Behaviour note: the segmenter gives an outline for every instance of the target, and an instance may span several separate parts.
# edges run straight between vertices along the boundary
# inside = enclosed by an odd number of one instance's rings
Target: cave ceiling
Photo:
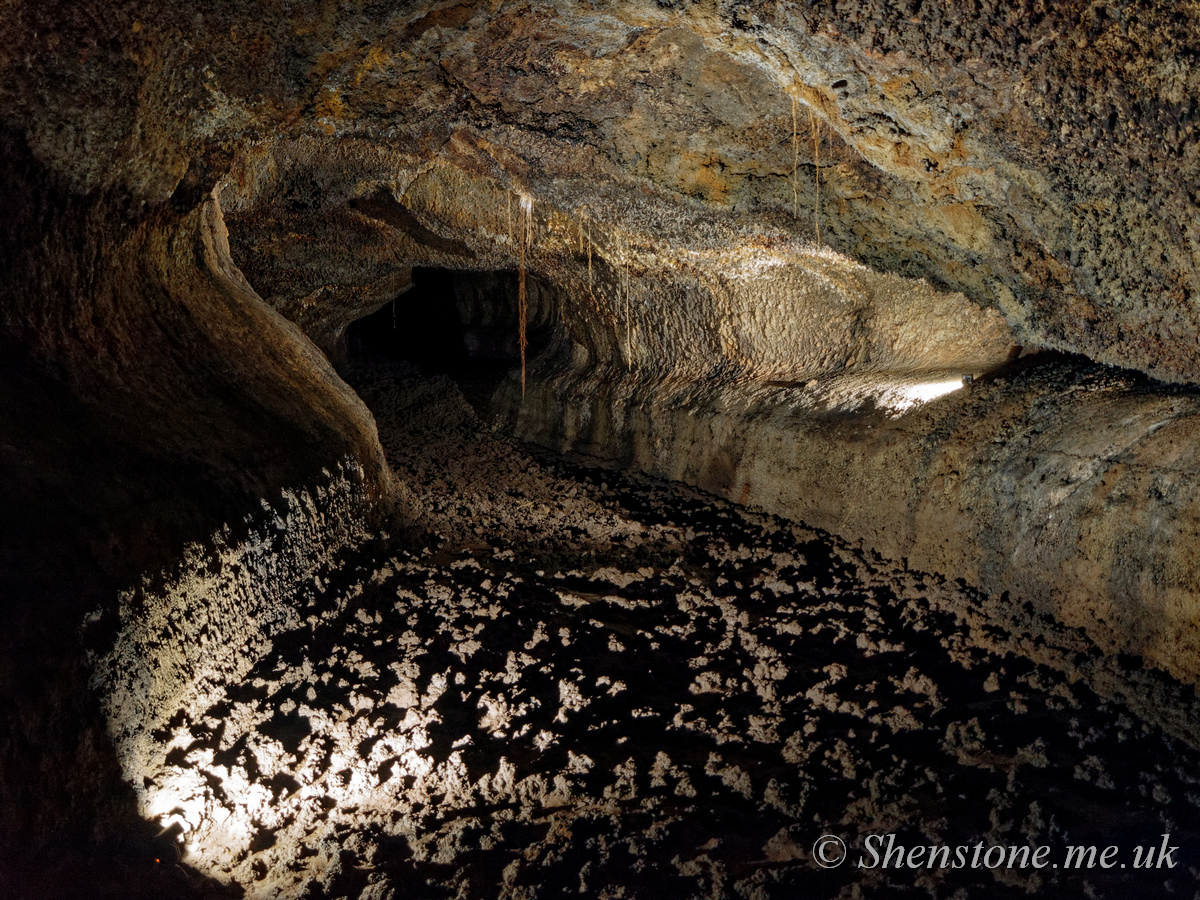
[[[185,542],[243,523],[271,496],[349,473],[364,501],[351,515],[413,520],[420,511],[388,467],[371,413],[338,374],[348,325],[407,291],[414,267],[528,275],[540,321],[557,323],[544,353],[498,394],[511,433],[555,449],[587,452],[805,521],[995,591],[1073,606],[1074,622],[1101,621],[1095,602],[1118,609],[1117,646],[1139,631],[1145,609],[1189,632],[1200,589],[1193,564],[1198,435],[1197,184],[1200,6],[1190,3],[977,3],[543,2],[12,3],[0,15],[0,154],[10,226],[0,237],[0,366],[6,495],[5,548],[26,594],[65,546],[117,586],[176,562]],[[1044,349],[1076,362],[1011,384],[998,372]],[[1191,678],[1191,643],[1169,639],[1160,654]],[[980,389],[895,419],[974,378]]]
[[[238,260],[256,290],[319,335],[395,291],[404,262],[486,267],[467,236],[519,192],[574,220],[594,218],[614,235],[678,252],[779,243],[824,246],[877,271],[925,280],[1003,314],[1016,344],[1062,349],[1178,382],[1197,379],[1195,167],[1197,9],[1190,4],[976,3],[969,13],[948,3],[298,3],[258,5],[228,2],[202,7],[11,3],[3,27],[6,118],[41,166],[74,193],[123,195],[131,206],[192,203],[220,183]],[[386,187],[399,196],[434,166],[454,167],[471,183],[437,210],[409,199],[405,223],[387,225],[352,204]],[[336,236],[346,238],[335,255],[324,252]]]

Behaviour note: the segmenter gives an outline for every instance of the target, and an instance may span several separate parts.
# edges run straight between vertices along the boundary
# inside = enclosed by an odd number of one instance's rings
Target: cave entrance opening
[[[518,279],[517,272],[494,271],[490,272],[462,271],[434,268],[413,268],[412,286],[375,312],[350,324],[347,334],[350,356],[381,356],[413,364],[425,375],[447,375],[457,382],[470,403],[481,413],[485,412],[496,389],[508,374],[520,366]],[[526,323],[527,359],[532,361],[550,342],[551,303],[549,289],[529,278],[527,285],[530,300]]]

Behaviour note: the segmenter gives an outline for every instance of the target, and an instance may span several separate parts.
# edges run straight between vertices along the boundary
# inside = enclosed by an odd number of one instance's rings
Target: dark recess
[[[367,353],[413,362],[427,373],[449,373],[461,371],[469,361],[462,335],[462,325],[456,302],[455,273],[444,269],[417,268],[413,270],[411,288],[374,313],[355,322],[349,327],[349,346],[352,355]]]
[[[352,323],[347,330],[349,356],[382,356],[411,364],[427,375],[446,375],[454,379],[470,404],[482,418],[490,416],[492,395],[506,376],[520,366],[518,303],[518,276],[516,272],[471,272],[419,267],[412,272],[412,287],[372,314]],[[530,303],[526,326],[528,367],[550,348],[555,333],[552,294],[548,288],[531,278],[528,283]]]

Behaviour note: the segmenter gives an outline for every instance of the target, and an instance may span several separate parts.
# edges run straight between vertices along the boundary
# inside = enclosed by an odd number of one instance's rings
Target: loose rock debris
[[[449,378],[426,378],[400,364],[360,363],[348,376],[375,413],[391,463],[424,504],[429,546],[408,551],[383,538],[309,601],[305,625],[280,636],[247,676],[207,708],[179,708],[161,735],[162,761],[146,789],[179,798],[163,825],[180,836],[186,865],[261,898],[652,897],[665,898],[1199,896],[1200,752],[1122,702],[1103,698],[1073,671],[1080,639],[1043,622],[1041,635],[1018,634],[972,591],[859,552],[824,534],[671,485],[541,456],[486,429]],[[865,836],[894,833],[900,845],[1050,845],[1052,861],[1069,845],[1118,846],[1125,862],[1139,845],[1179,844],[1173,869],[863,869],[855,866]],[[812,858],[812,843],[823,834],[840,835],[852,848],[846,866],[823,870]]]

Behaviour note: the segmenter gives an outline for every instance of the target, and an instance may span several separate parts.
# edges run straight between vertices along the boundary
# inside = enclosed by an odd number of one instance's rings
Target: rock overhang
[[[568,168],[587,178],[601,169],[625,182],[658,186],[684,206],[754,213],[769,218],[792,211],[791,233],[823,244],[875,268],[924,278],[1004,313],[1020,344],[1053,347],[1184,383],[1195,379],[1193,203],[1187,184],[1195,164],[1193,67],[1196,25],[1188,11],[1166,12],[1151,1],[1123,11],[983,5],[971,16],[937,3],[902,9],[866,1],[833,11],[770,3],[610,4],[408,4],[393,8],[333,4],[269,16],[231,4],[171,20],[130,9],[99,26],[52,8],[12,21],[13,46],[33,48],[14,68],[13,93],[24,92],[16,116],[38,154],[82,189],[117,184],[148,200],[164,198],[187,169],[226,168],[231,150],[281,134],[313,133],[440,146],[460,126],[480,131],[517,178],[537,177],[547,142],[559,144]],[[78,98],[91,90],[107,97],[80,114]],[[62,78],[75,77],[70,98]]]

